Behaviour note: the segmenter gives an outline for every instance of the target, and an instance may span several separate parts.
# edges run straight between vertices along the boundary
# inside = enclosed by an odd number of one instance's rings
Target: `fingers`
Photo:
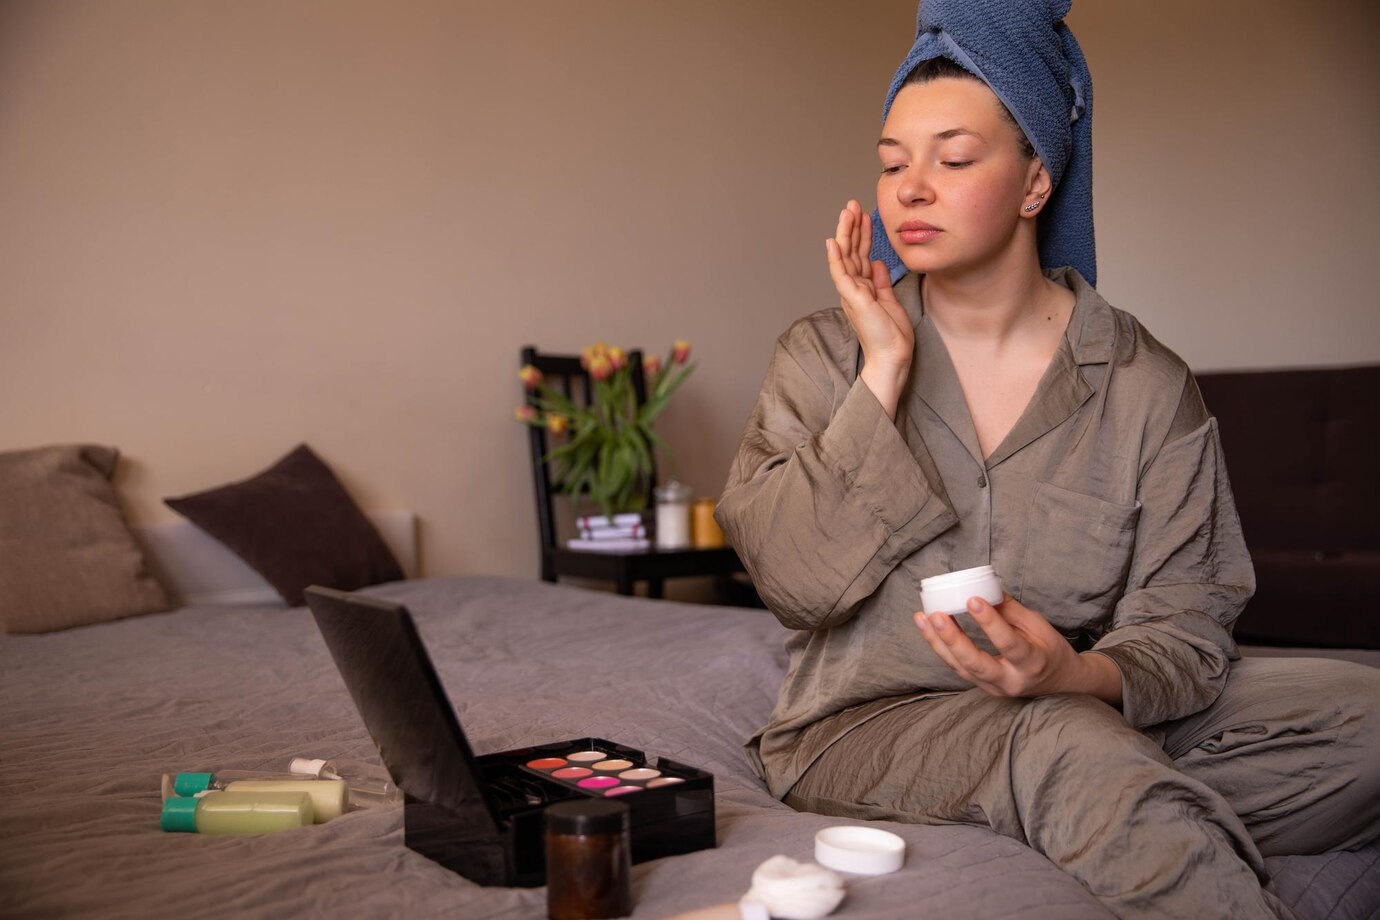
[[[937,655],[952,669],[961,676],[970,681],[974,679],[956,660],[946,644],[938,635],[924,612],[920,611],[914,615],[914,619],[924,638]]]
[[[863,231],[859,254],[860,265],[870,272],[872,267],[871,253],[874,228],[871,213],[863,214]],[[876,286],[874,277],[874,288],[880,291]]]
[[[961,631],[948,615],[939,613],[930,618],[921,613],[916,615],[916,621],[930,645],[943,660],[963,676],[978,682],[996,684],[1002,676],[1002,665],[990,655],[977,648],[969,637]]]
[[[871,278],[880,302],[884,297],[890,302],[899,304],[895,296],[890,279],[890,273],[885,263],[880,260],[871,260],[870,265]]]
[[[1037,638],[1043,635],[1062,638],[1050,622],[1041,614],[1025,606],[1013,598],[1009,594],[1005,594],[1001,606],[1001,615],[1015,630],[1028,637]]]
[[[846,271],[855,278],[859,277],[856,262],[856,245],[855,236],[857,228],[851,200],[840,212],[839,220],[834,239],[838,246],[842,263]]]
[[[889,271],[884,263],[879,260],[873,260],[870,264],[870,287],[874,299],[883,309],[898,330],[912,355],[914,347],[914,325],[906,309],[898,300],[890,282]]]
[[[857,214],[853,210],[853,201],[850,200],[843,208],[843,214],[847,219],[847,228],[849,228],[849,235],[843,246],[843,263],[849,267],[849,274],[857,274],[858,230],[858,221]]]
[[[847,271],[858,281],[869,286],[871,282],[870,257],[871,235],[871,224],[870,215],[864,214],[859,203],[855,199],[850,199],[840,213],[834,238],[839,247],[843,264]]]
[[[841,296],[847,297],[848,293],[855,285],[844,264],[842,249],[836,237],[825,241],[828,266],[831,276]]]
[[[1002,657],[1018,667],[1031,655],[1032,647],[1028,640],[1008,623],[999,610],[980,597],[973,597],[968,604],[968,610]]]
[[[848,270],[843,252],[837,239],[826,240],[826,249],[829,271],[845,311],[850,313],[865,309],[871,299],[870,294],[862,290],[857,280]]]
[[[910,326],[910,321],[904,308],[896,297],[890,281],[890,274],[885,264],[879,260],[872,260],[870,264],[870,277],[876,300],[886,308],[902,326]]]
[[[850,264],[855,274],[861,277],[865,277],[865,268],[868,264],[868,259],[859,257],[859,249],[863,232],[864,215],[858,202],[850,200],[847,207],[852,217],[850,232]]]

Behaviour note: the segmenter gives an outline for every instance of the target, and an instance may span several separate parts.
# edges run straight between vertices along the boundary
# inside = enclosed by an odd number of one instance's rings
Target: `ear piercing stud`
[[[1037,201],[1033,204],[1022,209],[1026,212],[1031,212],[1035,210],[1039,207],[1040,201],[1042,201],[1045,195],[1041,194],[1037,199]]]

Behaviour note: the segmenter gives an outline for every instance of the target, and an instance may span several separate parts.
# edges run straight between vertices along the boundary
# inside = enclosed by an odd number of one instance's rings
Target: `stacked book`
[[[647,531],[647,520],[642,513],[626,513],[611,516],[597,515],[580,516],[575,520],[580,535],[567,541],[568,549],[619,552],[644,550],[650,547]]]

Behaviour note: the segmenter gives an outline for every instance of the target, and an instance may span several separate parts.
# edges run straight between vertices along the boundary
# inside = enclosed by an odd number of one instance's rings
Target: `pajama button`
[[[987,484],[987,480],[984,473],[980,473],[977,482],[977,486],[980,488],[985,488]]]

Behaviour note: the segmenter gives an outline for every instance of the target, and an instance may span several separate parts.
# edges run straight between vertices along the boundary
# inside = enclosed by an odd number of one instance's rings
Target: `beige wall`
[[[171,518],[158,499],[254,472],[303,439],[321,451],[365,506],[414,508],[421,516],[427,571],[534,574],[537,548],[523,432],[514,422],[516,350],[526,341],[569,351],[598,338],[659,348],[689,337],[701,366],[660,423],[697,492],[717,492],[776,335],[796,316],[833,303],[820,249],[844,198],[872,198],[874,137],[885,83],[909,43],[914,4],[707,0],[684,4],[534,0],[523,3],[149,0],[14,0],[0,5],[0,449],[82,439],[118,445],[127,457],[120,485],[136,520]],[[1081,1],[1071,17],[1095,76],[1100,288],[1199,368],[1380,360],[1370,268],[1380,250],[1378,12],[1371,0],[1119,3]]]
[[[1114,303],[1132,311],[1197,370],[1380,361],[1380,294],[1371,271],[1380,253],[1380,5],[1372,0],[1210,0],[1163,0],[1155,3],[1083,2],[1069,18],[1088,55],[1095,83],[1095,205],[1099,250],[1099,290]]]

